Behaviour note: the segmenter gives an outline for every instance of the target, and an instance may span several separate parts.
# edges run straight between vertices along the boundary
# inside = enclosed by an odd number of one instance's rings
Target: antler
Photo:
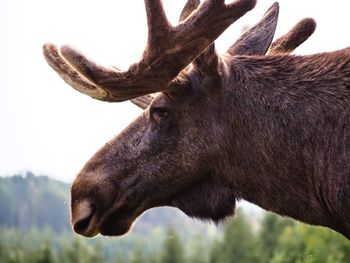
[[[226,5],[223,0],[208,0],[204,2],[186,19],[175,27],[171,26],[166,17],[160,0],[145,0],[148,26],[148,41],[147,46],[139,63],[132,65],[128,70],[123,72],[113,68],[107,68],[96,64],[74,49],[68,46],[64,46],[59,50],[53,44],[47,44],[43,47],[45,57],[49,65],[70,85],[77,90],[96,99],[107,101],[123,101],[147,94],[167,90],[173,87],[171,83],[179,73],[183,69],[204,50],[231,24],[255,6],[256,0],[238,0]]]
[[[310,37],[314,31],[317,23],[311,18],[306,18],[297,23],[288,33],[279,38],[271,44],[276,29],[279,11],[279,7],[278,3],[274,3],[267,11],[262,19],[255,25],[247,30],[228,50],[226,54],[234,59],[234,56],[239,55],[263,55],[268,51],[268,55],[283,54],[287,54],[291,52]],[[199,55],[196,59],[192,61],[193,65],[202,71],[210,71],[210,74],[215,74],[218,59],[213,42],[208,48]],[[185,19],[197,8],[200,3],[200,0],[188,0],[188,1],[181,14],[180,21]],[[153,99],[151,95],[147,95],[131,99],[131,102],[143,109],[147,108]]]
[[[314,19],[310,18],[304,18],[295,25],[289,32],[273,42],[268,52],[269,55],[282,54],[289,54],[301,44],[307,40],[314,32],[316,28],[316,23]]]
[[[182,11],[180,15],[179,22],[183,21],[184,20],[196,9],[197,9],[200,3],[200,1],[198,0],[188,0]],[[154,98],[152,95],[145,95],[143,96],[137,97],[130,100],[131,102],[142,109],[146,109],[150,104]]]

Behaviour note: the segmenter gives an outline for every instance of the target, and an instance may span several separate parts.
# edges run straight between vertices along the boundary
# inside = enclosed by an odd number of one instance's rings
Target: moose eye
[[[151,109],[151,117],[155,120],[165,119],[169,117],[169,111],[167,109],[159,107],[155,107]]]

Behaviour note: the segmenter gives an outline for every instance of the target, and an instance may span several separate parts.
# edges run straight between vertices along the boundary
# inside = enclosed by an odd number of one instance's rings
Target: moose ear
[[[251,28],[246,31],[228,50],[227,53],[232,56],[239,55],[263,55],[266,53],[270,46],[274,36],[277,24],[279,12],[279,4],[276,2],[271,6],[265,14],[261,21]]]

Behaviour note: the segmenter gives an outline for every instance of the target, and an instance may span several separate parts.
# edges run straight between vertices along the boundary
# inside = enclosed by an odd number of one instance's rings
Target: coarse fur
[[[75,231],[85,236],[106,235],[122,235],[128,232],[135,219],[148,209],[159,206],[174,206],[193,217],[217,221],[234,214],[236,200],[245,199],[266,209],[311,224],[330,227],[350,239],[350,49],[305,56],[290,56],[289,52],[305,40],[309,34],[305,21],[298,24],[295,30],[271,45],[277,21],[276,5],[268,13],[262,23],[249,31],[222,56],[217,55],[213,43],[177,76],[170,89],[164,90],[155,97],[144,97],[138,102],[145,111],[120,134],[104,146],[90,159],[76,178],[72,187],[72,222]],[[73,61],[74,67],[83,67],[88,63]],[[199,5],[190,0],[188,5],[192,9]],[[185,17],[192,13],[184,10]],[[265,26],[268,30],[259,30]]]

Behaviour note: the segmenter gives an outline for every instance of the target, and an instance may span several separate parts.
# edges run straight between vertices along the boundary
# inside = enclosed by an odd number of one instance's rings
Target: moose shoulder
[[[240,0],[227,4],[222,0],[189,0],[181,15],[179,24],[173,28],[167,20],[160,0],[145,0],[149,31],[147,45],[140,61],[123,72],[96,64],[71,47],[65,46],[59,49],[51,44],[44,45],[44,54],[47,61],[67,83],[82,93],[103,101],[122,101],[129,100],[144,109],[143,113],[120,134],[97,152],[87,163],[75,179],[72,188],[72,222],[75,232],[85,236],[126,234],[138,216],[148,209],[158,206],[175,206],[190,216],[217,221],[234,214],[236,200],[245,199],[268,210],[312,224],[326,226],[350,237],[350,49],[305,56],[295,56],[289,54],[313,33],[316,23],[311,19],[303,19],[289,32],[272,43],[278,16],[278,4],[273,5],[258,24],[248,30],[222,57],[215,52],[214,41],[227,27],[254,7],[255,0]],[[155,97],[148,94],[159,92]]]

